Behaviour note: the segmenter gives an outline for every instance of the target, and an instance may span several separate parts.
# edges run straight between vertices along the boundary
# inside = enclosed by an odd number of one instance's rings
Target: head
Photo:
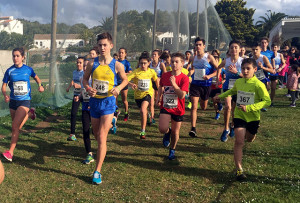
[[[232,40],[229,44],[229,53],[231,57],[234,57],[239,56],[241,44],[240,41],[236,40]]]
[[[158,49],[156,49],[152,51],[152,57],[151,55],[152,59],[152,60],[157,61],[158,61],[161,54],[161,51]]]
[[[104,32],[106,33],[99,34],[97,37],[98,50],[100,55],[103,56],[111,55],[110,54],[110,52],[113,47],[112,41],[112,37],[108,32]]]
[[[124,60],[125,60],[127,55],[127,51],[125,47],[124,49],[123,47],[119,49],[119,59],[123,61]]]
[[[91,49],[89,52],[90,58],[96,58],[98,56],[97,51],[95,48]]]
[[[203,53],[205,49],[205,40],[199,37],[198,36],[195,40],[195,50],[199,55],[199,53]]]
[[[114,53],[113,56],[114,59],[118,60],[119,58],[119,57],[118,53]]]
[[[277,52],[278,51],[280,46],[276,43],[272,43],[271,47],[273,52]]]
[[[173,71],[179,71],[179,70],[181,71],[183,67],[185,58],[184,54],[177,52],[175,54],[174,52],[171,56],[171,66]]]
[[[160,57],[160,59],[164,60],[166,62],[169,64],[171,63],[171,55],[169,53],[165,52],[164,51]]]
[[[245,46],[241,46],[240,51],[240,56],[244,56],[246,52],[246,50]]]
[[[293,45],[290,49],[290,54],[295,54],[295,53],[297,50],[298,49],[294,46]]]
[[[253,56],[258,57],[260,56],[261,52],[261,47],[258,43],[254,43],[251,48],[252,48],[252,52]]]
[[[300,65],[299,67],[300,64],[298,63],[294,63],[291,67],[291,68],[295,73],[296,71],[297,76],[298,75],[300,74]]]
[[[167,53],[170,54],[170,50],[166,49],[165,50],[164,48],[163,53]]]
[[[14,65],[18,67],[21,67],[23,65],[23,61],[25,57],[25,52],[23,48],[17,48],[13,49],[12,53],[12,57]]]
[[[189,60],[192,55],[192,52],[188,50],[188,51],[185,52],[185,59],[188,60]]]
[[[248,79],[253,77],[255,72],[257,71],[257,64],[255,59],[251,58],[247,58],[243,60],[242,65],[242,69],[241,67],[242,71],[243,77]]]
[[[148,66],[149,67],[151,59],[150,60],[150,56],[148,52],[146,51],[144,51],[139,58],[139,68],[140,66],[142,70],[147,70]]]
[[[77,60],[76,65],[77,63],[77,70],[83,70],[85,58],[83,57],[78,57]]]
[[[84,57],[83,71],[84,70],[85,71],[89,62],[90,59],[88,57]]]
[[[284,48],[285,51],[288,51],[289,50],[289,46],[287,45],[285,45]]]
[[[267,37],[262,37],[260,40],[260,44],[261,48],[265,50],[265,48],[266,50],[269,44],[269,38]]]
[[[212,51],[211,54],[215,59],[217,62],[219,59],[220,55],[220,51],[217,49],[216,49]]]

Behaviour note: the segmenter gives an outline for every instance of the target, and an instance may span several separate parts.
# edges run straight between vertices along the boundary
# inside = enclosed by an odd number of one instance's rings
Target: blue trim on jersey
[[[200,63],[195,64],[194,68],[195,70],[198,69],[205,69],[205,75],[209,75],[213,73],[215,70],[208,61],[207,61],[203,59],[199,59],[199,61],[202,63],[198,64]],[[195,73],[191,76],[192,78],[192,82],[190,83],[198,86],[211,86],[212,82],[212,78],[211,78],[208,80],[194,80]]]
[[[118,85],[117,80],[117,74],[115,70],[115,64],[117,60],[113,58],[111,62],[108,65],[113,73],[114,73],[114,87]],[[96,57],[94,60],[93,67],[91,73],[92,75],[94,71],[100,64],[99,59],[99,57]]]
[[[124,59],[123,61],[118,60],[118,62],[122,63],[124,65],[124,69],[125,73],[129,73],[127,72],[132,71],[130,63],[128,60]],[[120,77],[119,76],[118,74],[117,77],[117,81],[119,85],[122,81]]]

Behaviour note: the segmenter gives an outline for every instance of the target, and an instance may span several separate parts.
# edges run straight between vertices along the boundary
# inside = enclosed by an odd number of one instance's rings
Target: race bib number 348
[[[99,95],[104,96],[108,95],[108,91],[109,83],[108,81],[105,81],[94,79],[93,84],[93,88],[97,90],[97,93],[95,94]]]
[[[238,91],[237,96],[237,102],[236,102],[238,106],[241,105],[249,105],[254,104],[254,100],[255,94],[254,92],[250,92]]]
[[[28,93],[27,82],[25,81],[16,81],[18,82],[13,82],[14,95],[16,96],[19,95],[26,95]]]

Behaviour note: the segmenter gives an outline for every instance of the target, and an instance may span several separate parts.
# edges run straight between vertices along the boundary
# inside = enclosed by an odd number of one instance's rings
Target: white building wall
[[[81,41],[84,47],[84,41],[81,39],[67,39],[65,40],[56,40],[56,47],[59,48],[66,48],[70,46],[80,46],[80,43]],[[38,49],[50,49],[51,45],[51,40],[47,40],[49,39],[45,40],[34,40],[34,44],[37,50]]]
[[[3,31],[5,31],[10,34],[13,32],[16,33],[23,35],[23,23],[22,25],[21,21],[15,20],[14,21],[12,16],[8,19],[12,20],[9,22],[5,22],[0,20],[0,32]]]

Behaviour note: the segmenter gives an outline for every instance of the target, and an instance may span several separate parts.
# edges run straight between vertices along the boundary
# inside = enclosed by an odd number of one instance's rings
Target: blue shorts
[[[116,108],[116,100],[114,96],[110,96],[112,97],[109,97],[101,99],[91,97],[89,103],[90,107],[90,111],[91,117],[95,118],[99,118],[104,115],[107,115],[112,114],[115,112]]]
[[[10,109],[17,110],[18,107],[23,106],[29,108],[30,108],[30,100],[13,100],[11,99],[9,103],[9,107]]]

